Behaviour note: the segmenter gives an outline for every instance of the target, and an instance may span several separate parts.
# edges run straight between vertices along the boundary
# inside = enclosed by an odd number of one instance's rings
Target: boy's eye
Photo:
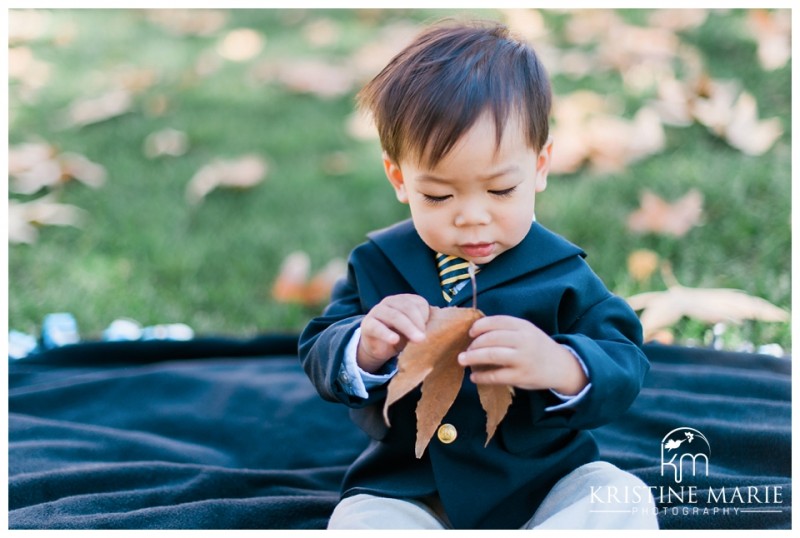
[[[517,186],[515,186],[510,188],[499,190],[490,190],[489,193],[495,195],[495,196],[504,197],[509,196],[516,190]]]
[[[434,205],[442,203],[451,197],[450,195],[439,196],[435,196],[424,194],[423,196],[425,201],[430,204]]]

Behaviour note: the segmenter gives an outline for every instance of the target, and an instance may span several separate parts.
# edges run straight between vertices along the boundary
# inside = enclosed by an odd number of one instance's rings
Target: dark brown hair
[[[424,31],[408,46],[393,58],[382,71],[361,90],[357,98],[360,107],[371,112],[384,150],[396,164],[403,157],[413,157],[418,163],[433,167],[447,154],[484,111],[490,110],[494,119],[498,147],[506,120],[513,113],[520,114],[527,141],[534,150],[539,151],[546,143],[548,137],[551,91],[548,76],[531,46],[510,36],[507,26],[492,22],[455,23],[451,21],[437,24]]]

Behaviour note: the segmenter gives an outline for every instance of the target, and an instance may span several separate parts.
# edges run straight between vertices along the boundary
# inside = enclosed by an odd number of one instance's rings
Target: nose
[[[482,202],[475,200],[468,200],[459,205],[454,221],[455,226],[462,227],[485,225],[491,223],[491,215],[489,209]]]

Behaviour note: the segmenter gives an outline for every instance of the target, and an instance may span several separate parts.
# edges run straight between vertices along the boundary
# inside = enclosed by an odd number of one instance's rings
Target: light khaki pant
[[[658,529],[655,504],[647,486],[637,477],[606,462],[592,462],[576,469],[556,483],[532,517],[522,528],[528,529]],[[424,503],[408,499],[398,499],[359,494],[342,500],[336,507],[328,524],[328,529],[443,529],[449,527]]]

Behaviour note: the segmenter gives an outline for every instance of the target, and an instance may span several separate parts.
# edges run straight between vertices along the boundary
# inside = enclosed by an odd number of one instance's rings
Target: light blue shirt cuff
[[[564,395],[556,391],[551,389],[551,392],[560,399],[561,399],[563,403],[545,408],[545,411],[555,411],[563,409],[568,409],[577,405],[580,401],[591,388],[591,382],[589,382],[579,393],[573,396]],[[576,358],[588,379],[589,377],[589,372],[584,362],[577,353],[576,351],[569,346],[561,345],[566,349]]]
[[[344,359],[337,380],[342,390],[349,395],[359,397],[364,399],[368,398],[368,390],[381,385],[389,381],[396,372],[396,368],[392,371],[386,374],[371,374],[361,369],[357,363],[357,350],[361,332],[359,327],[354,333],[347,345],[345,349]]]

